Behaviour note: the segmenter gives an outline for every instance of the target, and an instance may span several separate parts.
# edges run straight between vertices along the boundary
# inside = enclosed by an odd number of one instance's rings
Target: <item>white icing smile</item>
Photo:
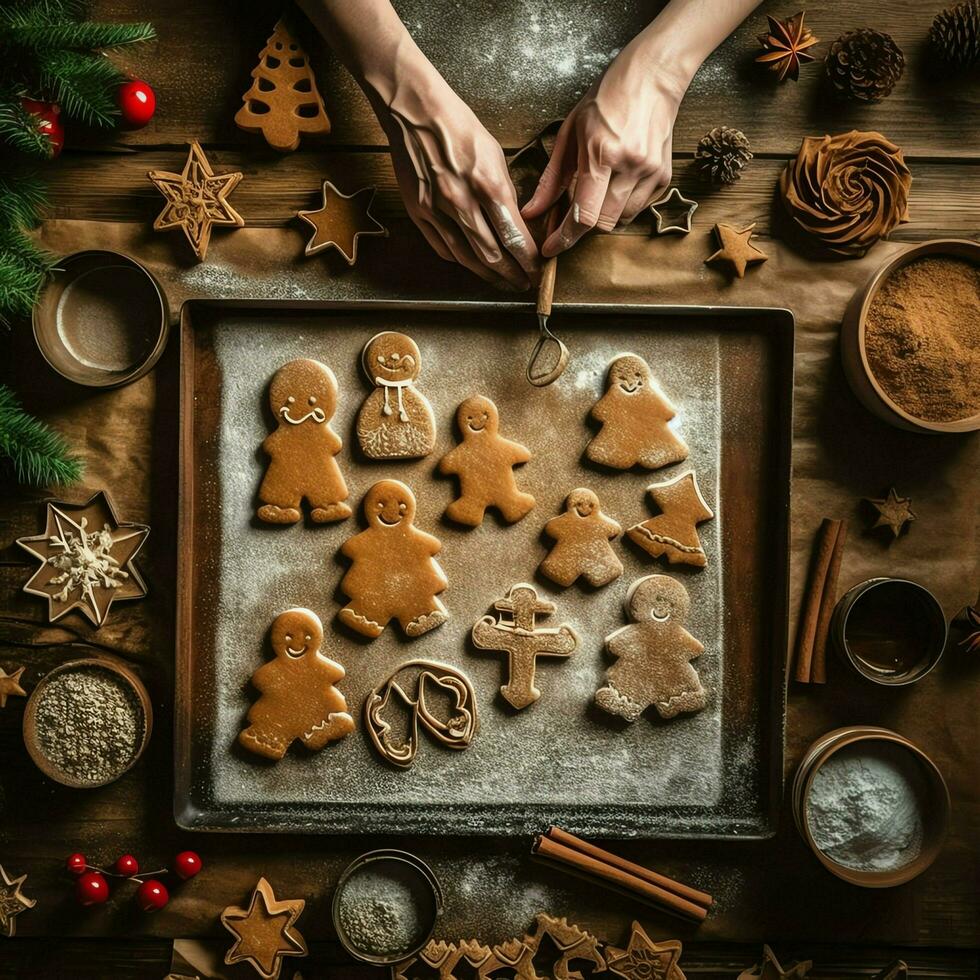
[[[380,512],[377,516],[379,523],[387,527],[392,527],[396,526],[400,523],[402,518],[401,515],[395,520],[387,520]]]
[[[282,418],[290,424],[297,425],[311,419],[318,424],[326,421],[326,417],[324,411],[318,407],[314,408],[309,412],[299,418],[293,418],[289,410],[288,406],[283,406],[279,413]]]
[[[286,649],[287,654],[292,657],[298,657],[302,655],[306,652],[307,648],[305,645],[301,648],[297,649],[287,646]]]
[[[631,383],[624,381],[620,381],[620,387],[628,393],[633,393],[642,387],[642,382],[638,381]]]

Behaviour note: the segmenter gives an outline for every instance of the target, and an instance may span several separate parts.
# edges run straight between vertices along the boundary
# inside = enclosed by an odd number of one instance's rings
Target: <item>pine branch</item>
[[[49,137],[40,131],[38,118],[23,108],[19,96],[7,90],[0,90],[0,141],[7,144],[14,150],[35,157],[49,158],[51,154],[51,143]]]
[[[40,248],[30,239],[15,228],[0,228],[0,325],[8,326],[12,318],[30,316],[38,293],[55,261],[54,257]]]
[[[63,437],[44,423],[25,412],[15,395],[6,385],[0,384],[0,454],[10,462],[18,482],[31,486],[68,485],[78,482],[83,470],[82,461],[70,451]]]
[[[29,228],[35,227],[39,221],[39,210],[46,202],[45,186],[38,175],[21,170],[4,170],[0,167],[0,227]]]
[[[101,56],[68,51],[55,51],[38,53],[39,78],[42,88],[59,104],[66,115],[87,125],[114,126],[120,113],[114,99],[114,91],[126,78],[109,59]]]
[[[64,21],[59,23],[37,22],[10,25],[0,43],[3,47],[20,48],[34,53],[54,49],[66,49],[83,51],[104,50],[147,41],[156,37],[153,27],[148,23],[105,23]]]

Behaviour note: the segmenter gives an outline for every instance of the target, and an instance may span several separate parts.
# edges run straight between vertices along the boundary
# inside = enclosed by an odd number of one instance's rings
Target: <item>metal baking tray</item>
[[[177,822],[187,829],[292,832],[505,835],[530,832],[553,822],[578,833],[600,836],[759,838],[773,834],[782,787],[794,328],[790,312],[773,309],[587,305],[557,307],[552,321],[573,352],[569,368],[556,384],[540,390],[527,385],[523,369],[534,338],[533,314],[521,305],[472,304],[190,301],[182,309],[179,564],[175,749]],[[375,480],[393,477],[410,484],[418,497],[417,526],[441,538],[449,622],[415,640],[406,639],[393,622],[381,637],[367,644],[338,623],[343,541],[363,527],[358,504]],[[347,479],[356,516],[336,524],[271,527],[255,520],[256,492],[266,464],[260,445],[273,423],[267,404],[267,383],[281,363],[300,355],[319,359],[333,368],[340,393],[333,425],[346,444],[338,459]],[[716,519],[699,527],[709,561],[704,570],[655,562],[625,540],[615,543],[626,573],[604,589],[557,588],[535,574],[547,547],[540,532],[573,487],[588,486],[598,494],[604,511],[626,527],[651,515],[645,488],[692,465]],[[608,665],[603,638],[624,624],[623,599],[631,582],[656,571],[681,577],[692,597],[688,628],[706,647],[696,664],[709,697],[705,710],[665,722],[650,712],[629,726],[597,709],[592,700]],[[296,604],[314,609],[325,624],[324,652],[347,668],[342,687],[358,730],[315,754],[295,746],[278,764],[256,759],[234,744],[253,697],[248,678],[269,657],[267,631],[277,613]],[[428,740],[410,770],[394,769],[377,757],[363,728],[362,702],[401,662],[421,657],[451,664],[468,675],[477,692],[481,730],[468,750],[453,753]],[[593,466],[582,455],[591,433],[588,410],[604,390],[607,364],[625,350],[641,354],[680,413],[674,422],[692,450],[687,462],[658,471],[615,472]],[[534,455],[517,477],[538,505],[517,525],[504,525],[491,514],[477,530],[453,525],[442,517],[456,484],[435,474],[438,460],[456,441],[454,418],[457,403],[475,392],[489,395],[499,407],[502,434],[525,443]],[[375,462],[358,452],[353,419],[370,389],[359,368],[366,340],[386,328],[410,334],[422,349],[420,385],[433,406],[438,430],[435,451],[422,460]],[[499,697],[504,658],[473,648],[469,629],[514,583],[531,580],[558,608],[548,625],[571,624],[581,641],[569,660],[539,660],[540,702],[516,713]]]

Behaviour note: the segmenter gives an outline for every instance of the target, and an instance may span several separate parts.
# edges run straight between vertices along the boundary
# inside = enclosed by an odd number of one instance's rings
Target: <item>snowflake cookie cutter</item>
[[[676,187],[671,187],[665,195],[651,203],[648,207],[655,219],[655,231],[656,235],[673,234],[690,234],[694,214],[698,208],[698,202],[685,198]],[[676,223],[667,224],[662,211],[669,205],[673,205],[678,208],[682,207],[686,209]]]

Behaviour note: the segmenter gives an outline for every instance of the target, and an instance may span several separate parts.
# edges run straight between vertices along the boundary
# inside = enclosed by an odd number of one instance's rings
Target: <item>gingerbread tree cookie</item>
[[[665,555],[671,564],[686,564],[703,568],[708,562],[696,529],[697,525],[715,516],[704,500],[694,471],[689,471],[665,482],[651,485],[646,490],[661,512],[651,518],[628,529],[627,536],[655,558]]]
[[[437,595],[446,589],[448,582],[435,557],[441,549],[440,540],[414,527],[416,500],[410,488],[398,480],[382,480],[372,486],[365,496],[363,507],[368,526],[366,530],[348,539],[340,551],[353,563],[341,582],[341,589],[351,600],[338,614],[339,620],[357,632],[371,638],[379,636],[392,618],[397,619],[408,636],[418,636],[444,623],[449,616]]]
[[[606,650],[618,660],[606,671],[606,685],[598,690],[595,697],[596,705],[633,723],[651,705],[666,719],[681,713],[699,711],[706,705],[706,697],[698,673],[690,663],[704,651],[703,645],[683,628],[690,606],[689,594],[681,583],[667,575],[650,575],[635,581],[628,591],[625,606],[631,624],[621,628],[606,638]]]
[[[459,523],[475,527],[482,523],[486,509],[494,506],[508,523],[515,523],[527,515],[535,505],[535,497],[518,489],[512,468],[531,459],[531,452],[522,445],[499,436],[499,416],[495,404],[487,397],[476,395],[466,399],[457,409],[457,422],[463,441],[443,457],[439,464],[439,473],[458,476],[461,495],[448,506],[446,516]]]
[[[253,753],[275,760],[281,759],[294,740],[300,740],[308,749],[317,750],[353,731],[354,725],[344,697],[334,685],[346,676],[343,666],[318,653],[324,637],[320,619],[308,609],[294,608],[279,615],[272,624],[270,635],[275,659],[263,665],[252,675],[251,684],[261,695],[248,712],[249,726],[239,734],[239,744]]]
[[[544,529],[545,534],[557,542],[539,566],[540,572],[562,587],[568,587],[581,577],[594,587],[605,586],[623,573],[623,566],[609,543],[620,535],[622,530],[619,524],[602,514],[598,498],[594,492],[585,488],[577,488],[570,493],[565,502],[565,512],[547,522]]]
[[[262,447],[271,459],[258,493],[261,504],[256,515],[263,521],[279,524],[293,524],[301,518],[300,504],[305,497],[311,508],[311,519],[318,523],[343,520],[352,514],[346,502],[348,491],[335,457],[342,448],[342,441],[330,425],[337,403],[337,385],[333,372],[319,361],[298,358],[282,366],[276,373],[270,386],[268,402],[279,426],[263,442]]]
[[[599,431],[586,447],[586,455],[591,461],[618,469],[629,469],[636,465],[649,469],[656,469],[687,459],[689,447],[668,427],[668,422],[676,416],[676,411],[651,376],[649,367],[644,359],[634,354],[627,354],[617,358],[609,364],[606,392],[592,408],[591,416],[602,424]]]
[[[298,149],[301,134],[328,134],[331,128],[306,53],[289,32],[284,22],[279,20],[259,57],[259,63],[251,73],[253,83],[242,98],[243,104],[234,117],[236,125],[248,133],[260,132],[271,147],[284,153]]]
[[[520,583],[512,587],[507,597],[494,601],[494,608],[501,614],[498,618],[488,615],[481,618],[474,626],[471,633],[473,643],[479,649],[508,653],[508,679],[500,689],[502,695],[515,709],[523,709],[541,698],[541,692],[534,685],[537,657],[544,656],[568,658],[577,647],[578,637],[572,628],[566,625],[555,628],[543,628],[536,625],[536,616],[554,614],[555,604],[539,598],[533,585]]]
[[[362,452],[371,459],[421,458],[428,455],[433,449],[435,438],[435,422],[430,403],[415,386],[421,369],[421,354],[416,344],[409,336],[386,330],[370,339],[362,352],[362,367],[369,380],[376,386],[361,407],[357,419],[357,435]]]

